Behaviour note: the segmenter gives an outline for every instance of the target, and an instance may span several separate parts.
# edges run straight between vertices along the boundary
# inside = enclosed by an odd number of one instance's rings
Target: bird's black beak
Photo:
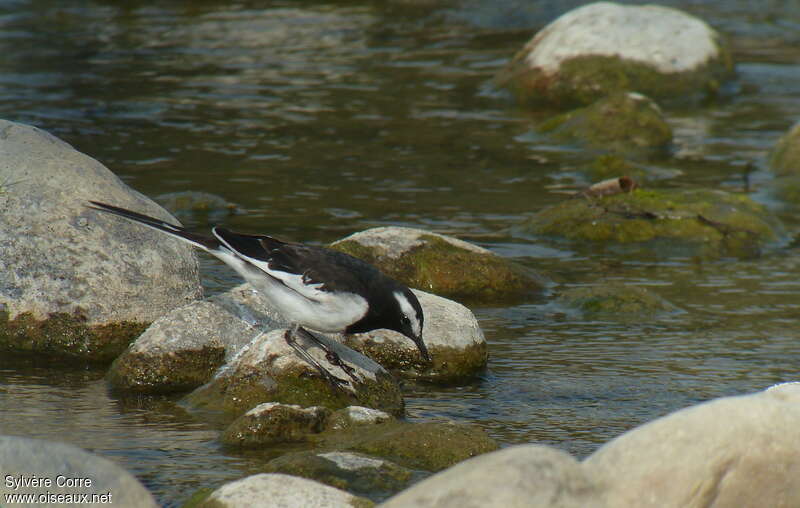
[[[417,346],[423,358],[428,364],[432,363],[432,360],[425,344],[422,339],[421,333],[419,337],[411,337],[414,342]]]

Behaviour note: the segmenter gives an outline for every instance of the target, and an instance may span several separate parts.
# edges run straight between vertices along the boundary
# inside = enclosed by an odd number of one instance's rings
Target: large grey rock
[[[489,506],[508,508],[605,508],[599,491],[575,459],[563,452],[549,447],[537,445],[519,445],[469,459],[430,477],[382,503],[380,507],[393,508],[407,507],[424,508],[483,508]]]
[[[765,392],[742,396],[721,398],[676,412],[637,428],[607,443],[584,461],[583,465],[604,490],[608,505],[617,508],[636,507],[685,508],[716,507],[756,508],[760,507],[783,508],[800,506],[800,383],[774,386]]]
[[[111,360],[143,329],[142,323],[149,323],[171,309],[198,298],[201,294],[196,259],[189,246],[148,229],[89,209],[85,206],[88,200],[106,201],[175,222],[162,208],[129,187],[100,163],[53,136],[31,126],[0,120],[0,313],[0,349],[36,351],[79,356],[95,360]]]
[[[197,508],[283,508],[294,507],[317,508],[366,508],[374,505],[369,500],[357,497],[338,489],[308,479],[282,474],[258,474],[225,484],[216,490],[207,498],[199,504]]]
[[[21,504],[25,506],[42,506],[87,505],[91,502],[119,507],[146,508],[157,506],[151,494],[134,476],[110,461],[68,444],[11,436],[0,436],[0,503],[11,507],[12,503],[6,496],[16,494],[31,494],[36,496],[36,502]],[[63,497],[59,503],[58,495],[71,496]],[[35,479],[39,481],[35,484],[30,481]]]
[[[387,330],[381,330],[342,337],[344,344],[363,353],[385,367],[406,377],[439,382],[452,382],[472,378],[485,367],[488,360],[488,349],[484,335],[473,313],[466,307],[454,301],[418,290],[412,290],[417,297],[424,311],[423,339],[432,357],[432,365],[420,364],[420,355],[414,343],[399,333]]]
[[[654,5],[621,5],[610,2],[596,2],[569,11],[538,32],[496,77],[498,84],[511,87],[523,102],[562,104],[588,104],[613,91],[632,90],[657,98],[666,97],[682,99],[691,94],[715,93],[720,86],[720,81],[733,75],[733,66],[729,50],[718,34],[703,21],[676,9]]]

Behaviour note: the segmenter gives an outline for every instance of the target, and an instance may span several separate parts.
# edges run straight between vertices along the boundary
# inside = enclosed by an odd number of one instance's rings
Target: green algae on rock
[[[777,241],[782,233],[780,222],[763,207],[744,195],[733,194],[718,190],[648,190],[638,189],[633,192],[598,198],[574,198],[540,211],[524,224],[523,228],[534,234],[562,237],[571,240],[587,240],[611,246],[624,245],[662,257],[673,255],[712,258],[727,256],[747,258],[759,255],[766,244]]]
[[[418,229],[399,227],[379,227],[360,232],[334,242],[330,247],[369,262],[391,277],[409,286],[449,298],[472,301],[493,301],[517,298],[541,290],[543,285],[542,278],[528,269],[500,257],[485,249],[454,238]]]
[[[497,84],[511,89],[521,103],[528,105],[543,105],[568,108],[588,104],[607,94],[626,90],[639,92],[658,99],[684,101],[688,98],[714,96],[718,91],[723,81],[733,76],[733,64],[730,51],[722,38],[704,22],[679,10],[655,5],[625,6],[609,2],[598,2],[577,8],[563,15],[536,34],[495,78]]]
[[[584,318],[596,318],[621,320],[638,319],[665,313],[679,312],[678,308],[645,288],[615,283],[611,283],[588,287],[579,287],[566,290],[557,298],[557,304],[580,312]]]
[[[83,317],[62,313],[53,313],[43,319],[38,319],[31,313],[21,313],[9,320],[8,312],[0,312],[0,352],[25,353],[36,353],[61,357],[68,357],[98,363],[109,363],[124,351],[128,346],[146,327],[145,323],[125,322],[113,323],[102,325],[89,325]]]
[[[617,92],[602,98],[587,107],[574,110],[555,117],[540,124],[539,130],[558,140],[565,142],[576,142],[594,150],[622,154],[628,156],[646,155],[665,151],[672,139],[672,130],[664,118],[660,109],[652,100],[638,93],[626,92]]]

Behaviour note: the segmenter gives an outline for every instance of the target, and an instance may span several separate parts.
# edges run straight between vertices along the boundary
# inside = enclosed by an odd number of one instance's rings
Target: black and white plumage
[[[422,336],[424,316],[418,299],[407,287],[385,275],[372,265],[344,253],[322,247],[282,241],[263,235],[239,234],[217,226],[212,229],[213,236],[199,235],[158,219],[122,208],[90,200],[90,208],[120,216],[176,237],[210,253],[231,267],[271,302],[286,319],[295,324],[294,333],[300,331],[315,339],[305,328],[321,332],[361,333],[379,329],[390,329],[398,332],[413,340],[426,362],[431,361]],[[329,351],[328,357],[349,372]]]

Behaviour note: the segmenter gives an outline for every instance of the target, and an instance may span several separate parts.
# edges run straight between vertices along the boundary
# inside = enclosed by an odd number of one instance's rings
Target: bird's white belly
[[[271,277],[259,269],[231,254],[223,253],[214,253],[241,275],[264,297],[274,306],[279,313],[289,321],[320,332],[340,332],[366,315],[368,308],[366,300],[361,296],[351,293],[338,293],[325,291],[312,287],[298,287],[306,296]]]

